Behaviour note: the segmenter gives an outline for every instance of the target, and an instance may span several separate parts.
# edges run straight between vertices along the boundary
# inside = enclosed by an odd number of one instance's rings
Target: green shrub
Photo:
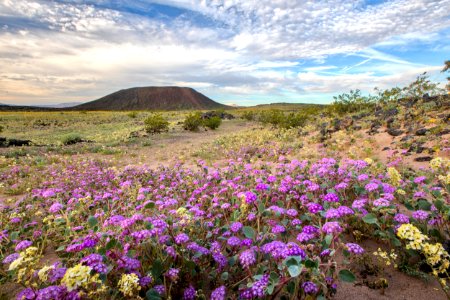
[[[61,141],[63,145],[72,145],[78,143],[83,142],[83,138],[78,134],[76,133],[71,133],[64,136],[63,136]]]
[[[160,133],[168,131],[169,127],[169,123],[168,120],[163,117],[162,114],[158,113],[154,113],[148,117],[144,120],[145,125],[145,129],[147,133],[154,134]]]
[[[201,114],[198,112],[194,113],[192,113],[188,114],[183,122],[183,127],[185,130],[194,131],[198,131],[203,122],[202,123]]]
[[[4,127],[1,125],[0,126],[0,133],[3,132]]]
[[[256,113],[253,111],[246,111],[242,113],[241,117],[246,120],[251,121],[255,120],[256,116]]]
[[[258,120],[264,124],[270,124],[275,126],[279,126],[283,121],[285,117],[284,113],[282,111],[275,109],[271,109],[273,110],[263,111],[261,112]]]
[[[221,124],[222,120],[221,118],[217,116],[213,116],[213,117],[208,118],[202,121],[204,126],[213,130],[217,129]]]
[[[288,129],[291,128],[302,127],[306,124],[307,118],[306,114],[300,113],[291,113],[287,115],[286,115],[284,119],[279,125],[280,127]]]
[[[137,118],[138,114],[136,111],[132,111],[128,113],[127,116],[133,119]]]

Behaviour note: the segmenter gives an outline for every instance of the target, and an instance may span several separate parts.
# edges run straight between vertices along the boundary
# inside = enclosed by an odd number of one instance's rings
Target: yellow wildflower
[[[434,159],[430,161],[430,166],[434,171],[438,171],[441,166],[443,161],[442,158],[438,157],[434,158]]]
[[[388,176],[392,185],[397,186],[399,186],[400,185],[401,177],[400,173],[394,168],[393,167],[389,167],[388,170]]]
[[[24,259],[24,257],[20,256],[18,258],[11,263],[8,269],[8,271],[11,271],[17,269],[22,263]]]
[[[370,158],[365,158],[364,161],[368,164],[370,165],[373,164],[373,160]]]
[[[86,287],[89,283],[91,278],[90,274],[92,269],[88,266],[84,266],[80,264],[68,269],[65,274],[61,282],[66,286],[68,291],[71,291],[76,289],[79,287]]]
[[[122,274],[122,276],[118,283],[119,290],[126,296],[132,296],[136,294],[141,288],[139,284],[139,279],[137,275],[133,273],[131,274]]]
[[[39,279],[43,282],[46,282],[48,279],[48,275],[49,271],[54,269],[54,266],[44,266],[40,271],[39,269],[38,275]]]
[[[397,193],[401,195],[405,195],[406,193],[404,190],[400,189],[396,190]]]

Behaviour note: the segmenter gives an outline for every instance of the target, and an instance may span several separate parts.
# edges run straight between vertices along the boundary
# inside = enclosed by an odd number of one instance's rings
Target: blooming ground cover
[[[0,175],[3,189],[12,193],[19,186],[28,190],[24,196],[3,201],[1,208],[0,254],[2,259],[2,281],[21,284],[17,299],[253,299],[259,298],[318,299],[332,298],[342,281],[353,282],[357,277],[355,265],[369,254],[404,269],[423,269],[438,280],[448,295],[450,259],[445,243],[449,238],[449,215],[449,160],[437,158],[430,162],[430,171],[412,172],[399,167],[385,166],[370,159],[362,160],[329,157],[305,160],[286,159],[290,148],[255,140],[250,147],[229,150],[227,163],[223,167],[213,166],[200,160],[194,168],[179,163],[172,167],[151,168],[144,166],[130,166],[119,170],[106,161],[75,158],[48,158],[47,164],[35,165],[24,163],[2,168]],[[361,237],[371,237],[388,250],[370,253],[361,245]],[[236,142],[224,139],[216,144],[221,145]],[[49,248],[58,258],[48,259]],[[344,263],[337,263],[339,254],[345,257]],[[281,141],[287,136],[286,132],[277,138]]]

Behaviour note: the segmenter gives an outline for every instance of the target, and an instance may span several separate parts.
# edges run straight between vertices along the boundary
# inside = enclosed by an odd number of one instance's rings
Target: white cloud
[[[214,0],[133,1],[92,1],[89,5],[80,0],[50,1],[0,0],[0,101],[30,102],[39,100],[51,102],[90,100],[120,88],[147,85],[187,85],[223,97],[262,95],[283,95],[284,91],[295,93],[330,93],[350,88],[369,88],[402,82],[425,70],[434,70],[432,65],[412,63],[406,58],[400,58],[373,48],[406,45],[410,43],[436,43],[441,37],[437,32],[450,26],[449,12],[445,8],[450,6],[450,0],[393,0],[374,6],[365,6],[363,0],[297,1],[265,0],[256,1]],[[180,17],[169,19],[150,18],[142,14],[133,14],[121,9],[114,9],[114,5],[124,7],[128,5],[145,10],[152,2],[188,9]],[[328,61],[331,57],[342,54],[362,57],[361,61],[343,66]],[[206,25],[198,21],[198,15],[208,21]],[[440,45],[441,51],[449,45]],[[305,62],[310,62],[306,67],[301,66]]]

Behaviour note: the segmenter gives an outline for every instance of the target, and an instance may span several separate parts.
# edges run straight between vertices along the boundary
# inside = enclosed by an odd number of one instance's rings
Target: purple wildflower
[[[422,221],[427,219],[429,215],[429,213],[423,210],[418,210],[414,212],[413,211],[412,217],[415,219]]]
[[[310,281],[309,281],[302,283],[302,288],[303,288],[305,293],[308,294],[316,294],[319,290],[319,289],[316,284]]]
[[[210,300],[225,300],[226,292],[225,286],[221,286],[212,291],[211,295]]]
[[[322,227],[322,231],[326,233],[327,234],[333,234],[342,232],[343,229],[341,227],[338,222],[332,221],[334,222],[329,222],[325,223]]]
[[[346,246],[347,250],[351,253],[359,255],[364,253],[364,249],[359,245],[355,243],[348,243],[344,246]]]
[[[16,251],[21,251],[31,246],[32,244],[32,242],[27,240],[24,240],[20,242],[16,245],[15,250]]]
[[[196,292],[195,288],[191,285],[189,287],[184,290],[183,297],[184,300],[194,300],[196,296]]]
[[[175,242],[178,244],[183,244],[188,242],[189,241],[189,237],[188,235],[184,233],[182,233],[178,234],[175,238]]]
[[[239,256],[239,260],[241,264],[244,268],[247,268],[252,265],[256,262],[256,258],[255,254],[253,250],[249,249],[242,252]]]

